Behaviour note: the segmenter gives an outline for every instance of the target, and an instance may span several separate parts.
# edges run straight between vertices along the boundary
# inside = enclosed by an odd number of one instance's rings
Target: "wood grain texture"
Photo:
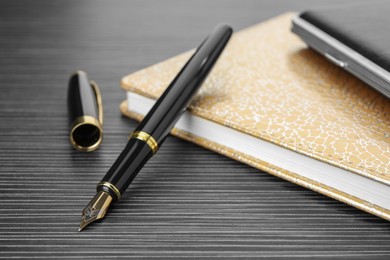
[[[325,6],[339,1],[203,1],[63,1],[55,0],[21,1],[1,0],[0,5],[0,186],[0,259],[13,259],[32,258],[41,259],[184,258],[257,258],[277,257],[292,258],[315,257],[365,259],[390,257],[390,224],[376,217],[269,175],[176,138],[169,137],[159,152],[140,173],[122,201],[114,205],[104,220],[91,226],[83,232],[77,232],[81,211],[95,192],[95,187],[120,152],[136,123],[121,116],[117,108],[126,95],[119,87],[119,81],[122,76],[192,48],[219,22],[226,22],[238,30],[286,11],[298,11],[314,6]],[[103,146],[92,154],[74,151],[69,144],[66,103],[67,79],[77,68],[87,71],[90,79],[97,81],[102,90],[105,118]]]

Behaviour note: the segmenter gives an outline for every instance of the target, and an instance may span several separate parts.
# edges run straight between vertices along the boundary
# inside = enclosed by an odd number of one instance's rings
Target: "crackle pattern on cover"
[[[321,56],[306,47],[300,39],[290,32],[291,20],[293,14],[289,13],[235,33],[224,52],[189,108],[194,114],[236,129],[254,136],[362,175],[390,184],[390,101],[353,76],[330,63]],[[130,75],[122,79],[122,88],[157,99],[190,56],[193,50]]]

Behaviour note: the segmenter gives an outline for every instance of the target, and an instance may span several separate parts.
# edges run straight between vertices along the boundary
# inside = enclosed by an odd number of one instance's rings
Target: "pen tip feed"
[[[100,190],[84,209],[82,213],[82,218],[78,232],[79,231],[80,231],[93,222],[104,217],[112,201],[112,197],[108,193],[101,191]]]

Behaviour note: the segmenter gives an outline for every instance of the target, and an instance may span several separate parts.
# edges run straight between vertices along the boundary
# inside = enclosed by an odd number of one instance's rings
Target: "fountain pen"
[[[95,220],[102,219],[105,215],[111,203],[120,199],[135,177],[149,159],[155,154],[187,107],[207,76],[228,42],[233,31],[231,27],[227,25],[219,25],[214,30],[200,45],[192,56],[173,80],[145,117],[139,124],[131,135],[126,146],[97,187],[97,193],[82,212],[82,220],[78,231],[80,231]]]

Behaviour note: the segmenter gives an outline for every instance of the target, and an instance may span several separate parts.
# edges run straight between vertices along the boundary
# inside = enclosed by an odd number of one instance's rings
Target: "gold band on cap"
[[[121,197],[121,194],[119,190],[116,186],[111,183],[103,181],[101,182],[96,186],[103,186],[107,187],[113,191],[116,195],[118,199],[118,201]]]
[[[134,138],[138,139],[147,143],[151,149],[153,153],[156,153],[158,149],[158,144],[157,142],[152,136],[145,132],[141,131],[136,131],[130,135],[129,139]]]
[[[102,142],[103,134],[103,130],[101,125],[99,121],[95,118],[91,116],[85,115],[80,117],[79,117],[73,122],[71,126],[70,137],[70,141],[71,143],[77,150],[90,152],[95,150],[99,147]],[[85,146],[78,143],[75,139],[75,132],[79,127],[89,125],[93,126],[97,128],[99,132],[98,135],[99,135],[96,141],[90,145]]]

